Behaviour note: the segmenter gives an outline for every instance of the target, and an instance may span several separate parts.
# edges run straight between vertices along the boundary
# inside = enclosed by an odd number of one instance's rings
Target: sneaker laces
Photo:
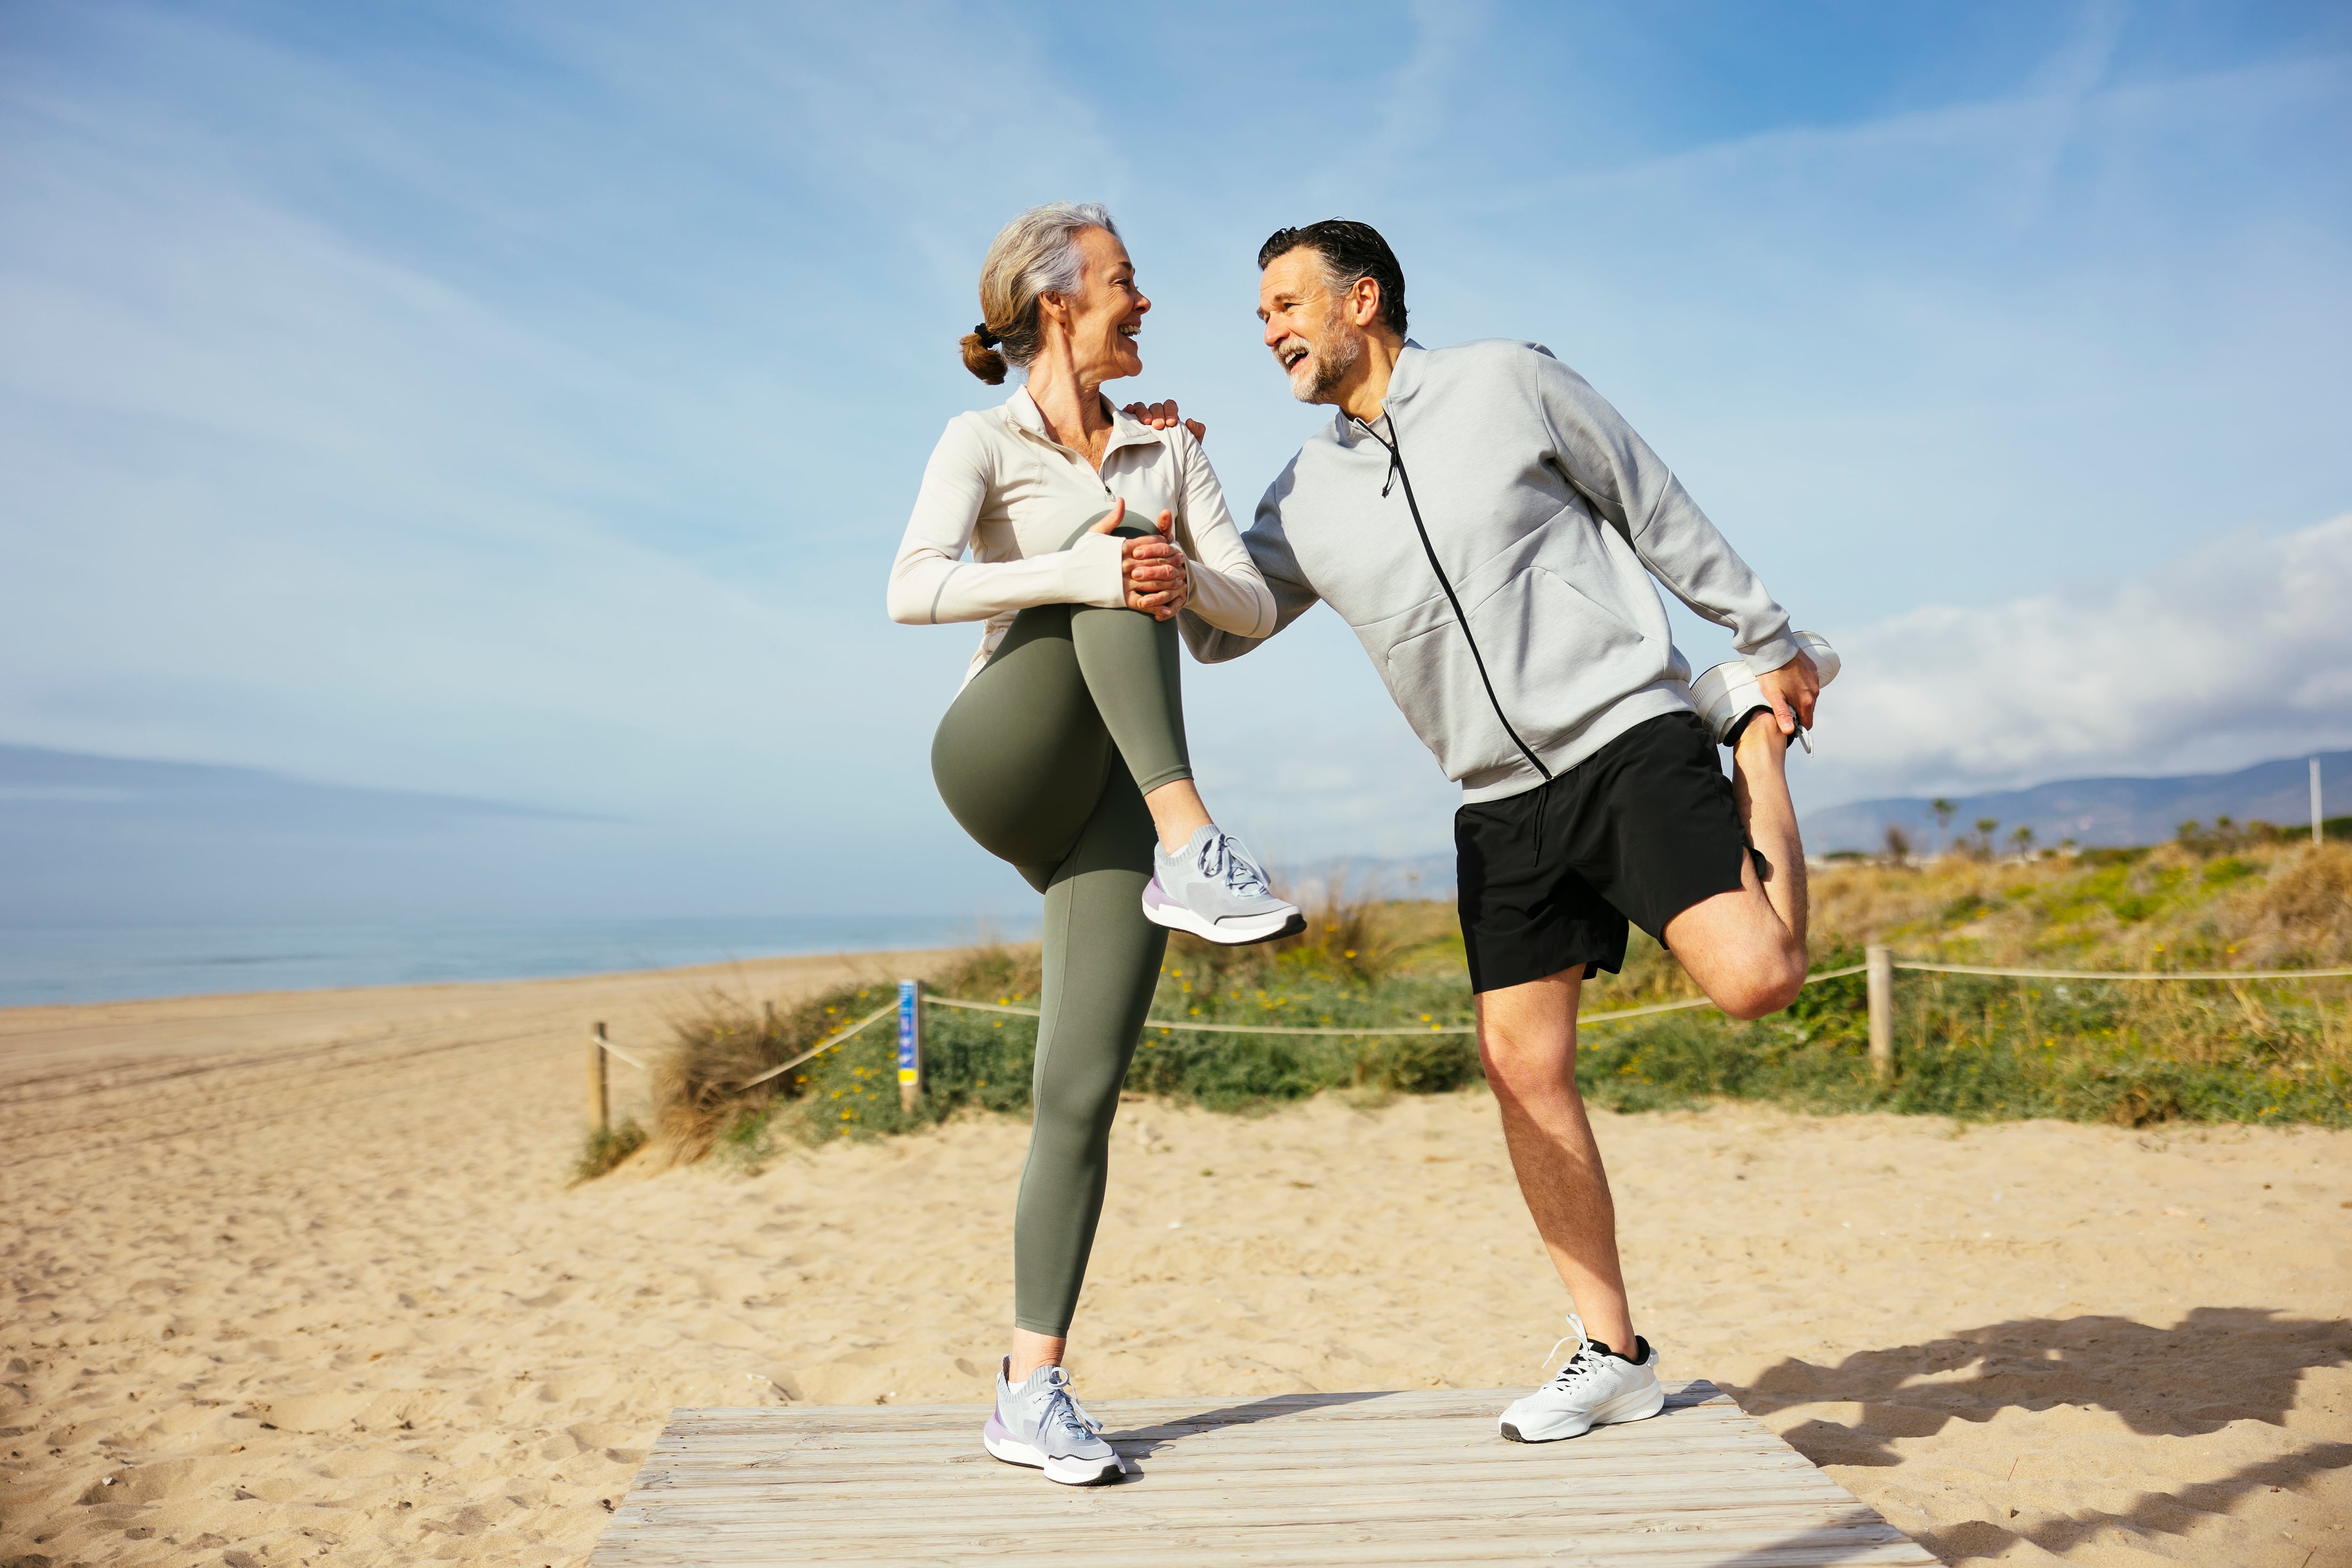
[[[1220,830],[1199,852],[1197,863],[1202,875],[1222,881],[1230,891],[1245,897],[1253,894],[1272,895],[1262,870],[1255,865],[1235,838]]]
[[[1100,1434],[1102,1425],[1076,1400],[1065,1373],[1050,1381],[1044,1408],[1040,1414],[1040,1427],[1057,1426],[1080,1437]]]
[[[1580,1316],[1572,1312],[1566,1315],[1572,1333],[1561,1337],[1541,1360],[1547,1366],[1561,1346],[1573,1339],[1578,1342],[1578,1349],[1549,1380],[1550,1385],[1564,1389],[1570,1388],[1606,1369],[1607,1353],[1597,1349],[1587,1334]]]

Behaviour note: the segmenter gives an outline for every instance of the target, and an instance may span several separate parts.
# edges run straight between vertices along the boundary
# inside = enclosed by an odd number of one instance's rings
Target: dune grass
[[[647,1143],[647,1132],[632,1118],[616,1127],[591,1128],[583,1140],[583,1147],[572,1169],[572,1185],[593,1180],[618,1167]]]
[[[1578,1077],[1593,1099],[1625,1110],[1691,1103],[1712,1097],[1769,1100],[1813,1110],[1879,1110],[1971,1118],[2046,1117],[2141,1125],[2165,1121],[2352,1123],[2352,985],[2345,982],[2084,982],[1897,973],[1895,1029],[1899,1071],[1893,1085],[1879,1085],[1867,1071],[1862,977],[1812,984],[1789,1011],[1745,1026],[1703,1012],[1587,1033]],[[1864,942],[1887,942],[1900,958],[1990,966],[2136,972],[2319,968],[2352,965],[2352,849],[2189,833],[2172,846],[2002,862],[1952,856],[1927,866],[1832,866],[1812,878],[1816,970],[1859,962]],[[1621,980],[1588,989],[1588,1007],[1691,993],[1670,957],[1642,941]]]
[[[656,1075],[656,1137],[673,1159],[719,1158],[757,1163],[782,1137],[803,1142],[910,1130],[969,1110],[1026,1112],[1036,1025],[1029,1018],[930,1007],[924,1017],[925,1096],[912,1115],[898,1104],[893,1028],[887,1019],[765,1087],[745,1092],[733,1087],[894,999],[895,985],[879,981],[827,993],[792,1008],[761,1009],[745,999],[715,994],[677,1026],[677,1040]],[[1314,911],[1307,931],[1282,942],[1235,950],[1174,936],[1162,966],[1152,1017],[1298,1026],[1410,1022],[1419,1027],[1466,1024],[1472,1018],[1459,938],[1448,906],[1338,897]],[[1192,1034],[1147,1027],[1128,1079],[1129,1091],[1182,1098],[1222,1111],[1262,1110],[1331,1089],[1369,1096],[1454,1089],[1477,1078],[1476,1050],[1465,1034],[1393,1038]],[[975,948],[923,979],[928,994],[1036,1007],[1043,976],[1034,945]]]
[[[1896,984],[1897,1078],[1882,1085],[1866,1064],[1863,977],[1814,983],[1787,1012],[1745,1026],[1702,1009],[1585,1029],[1577,1077],[1594,1102],[1629,1112],[1741,1098],[1829,1113],[1869,1110],[1977,1119],[2045,1117],[2137,1125],[2171,1121],[2352,1124],[2352,984],[2341,981],[2179,983],[2029,981],[1901,973]],[[1859,963],[1864,942],[1886,942],[1905,959],[2022,967],[2131,970],[2310,968],[2352,965],[2352,849],[2202,835],[2152,848],[2005,861],[1954,856],[1926,865],[1846,864],[1817,868],[1812,879],[1815,970]],[[684,1021],[657,1076],[656,1142],[674,1160],[719,1157],[756,1165],[780,1143],[905,1131],[968,1110],[1025,1113],[1036,1026],[1031,1019],[931,1007],[925,1016],[926,1094],[911,1114],[899,1108],[889,1020],[758,1089],[737,1087],[894,997],[892,985],[875,982],[772,1011],[719,995]],[[1237,951],[1178,938],[1162,967],[1152,1017],[1229,1023],[1449,1026],[1473,1017],[1460,940],[1450,905],[1340,897],[1326,902],[1300,938]],[[1457,1089],[1481,1081],[1475,1045],[1463,1034],[1369,1037],[1187,1034],[1147,1028],[1128,1088],[1243,1113],[1333,1090],[1365,1098]],[[929,994],[1034,1007],[1041,981],[1034,946],[970,951],[924,980]],[[1583,1004],[1592,1013],[1696,995],[1673,958],[1636,932],[1622,973],[1589,983]]]

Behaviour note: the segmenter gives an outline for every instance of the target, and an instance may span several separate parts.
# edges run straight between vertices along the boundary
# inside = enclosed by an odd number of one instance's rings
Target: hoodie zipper
[[[1518,751],[1547,782],[1555,776],[1526,743],[1504,712],[1458,597],[1439,560],[1420,513],[1409,474],[1402,461],[1397,424],[1392,414],[1388,415],[1391,437],[1384,439],[1369,422],[1350,416],[1364,432],[1383,447],[1390,457],[1389,474],[1381,492],[1384,500],[1397,480],[1402,481],[1410,512],[1424,552],[1462,630],[1496,717]]]

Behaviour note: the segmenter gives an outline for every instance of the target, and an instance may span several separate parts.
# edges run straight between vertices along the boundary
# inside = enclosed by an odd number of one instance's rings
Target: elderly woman
[[[1186,607],[1223,630],[1262,637],[1275,627],[1275,601],[1243,544],[1193,432],[1150,427],[1115,410],[1098,388],[1142,370],[1137,339],[1150,306],[1109,215],[1098,205],[1053,204],[1020,215],[993,239],[981,270],[982,324],[961,340],[965,366],[992,385],[1020,366],[1026,381],[1003,405],[953,418],[931,456],[889,583],[888,611],[901,624],[985,621],[985,635],[932,744],[933,774],[949,810],[980,845],[1014,866],[1045,897],[1043,986],[1034,1079],[1034,1130],[1015,1213],[1015,1328],[983,1440],[990,1454],[1076,1485],[1117,1476],[1118,1458],[1074,1400],[1060,1362],[1105,1194],[1109,1129],[1157,978],[1169,927],[1227,944],[1263,941],[1303,928],[1298,910],[1273,896],[1263,869],[1240,842],[1213,823],[1193,784],[1182,721],[1176,612]]]

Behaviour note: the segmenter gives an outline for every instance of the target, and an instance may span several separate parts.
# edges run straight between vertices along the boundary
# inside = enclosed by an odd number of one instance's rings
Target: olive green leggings
[[[1067,1333],[1105,1195],[1110,1131],[1121,1086],[1156,985],[1167,932],[1143,917],[1140,903],[1156,838],[1142,791],[1191,775],[1182,724],[1176,626],[1131,610],[1051,605],[1022,611],[988,664],[967,683],[939,726],[932,750],[933,774],[949,810],[982,847],[1015,866],[1045,896],[1042,994],[1033,1084],[1034,1130],[1019,1192],[1015,1226],[1015,1324],[1041,1335]]]

